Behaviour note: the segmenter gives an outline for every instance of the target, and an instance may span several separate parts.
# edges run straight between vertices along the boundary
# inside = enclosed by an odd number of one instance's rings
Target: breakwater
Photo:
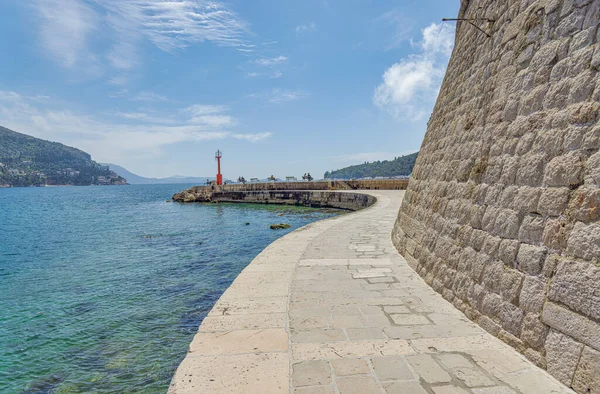
[[[543,0],[533,1],[462,0],[460,18],[474,19],[489,37],[467,22],[458,24],[454,51],[394,230],[394,242],[399,251],[430,285],[474,321],[515,348],[579,393],[600,392],[600,130],[600,45],[599,41],[600,1]]]
[[[277,204],[298,205],[322,208],[335,208],[351,210],[358,210],[370,206],[375,202],[375,198],[370,195],[351,192],[355,190],[404,190],[408,184],[408,180],[362,180],[358,181],[297,182],[260,183],[243,185],[203,186],[197,186],[173,195],[173,201],[184,202],[216,202]]]

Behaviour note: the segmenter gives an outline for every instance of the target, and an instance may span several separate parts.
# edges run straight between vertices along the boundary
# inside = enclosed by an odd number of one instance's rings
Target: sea
[[[202,320],[220,296],[242,270],[271,242],[295,229],[318,220],[338,215],[339,211],[287,206],[240,204],[185,204],[170,202],[171,195],[193,185],[131,185],[121,186],[61,187],[0,189],[0,393],[164,393]],[[290,223],[292,228],[284,230],[270,230],[272,223]]]

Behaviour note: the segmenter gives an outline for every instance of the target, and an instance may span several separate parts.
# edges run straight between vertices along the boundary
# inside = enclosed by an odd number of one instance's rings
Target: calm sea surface
[[[184,204],[165,202],[175,193],[191,185],[145,185],[133,186],[0,189],[0,393],[164,393],[176,368],[185,355],[188,345],[202,320],[218,298],[246,265],[272,241],[305,224],[331,216],[336,213],[302,208],[252,205]],[[275,231],[269,229],[270,223],[292,223],[292,229]]]

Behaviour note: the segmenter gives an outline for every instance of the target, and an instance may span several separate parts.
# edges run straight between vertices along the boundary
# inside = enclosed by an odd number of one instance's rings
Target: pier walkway
[[[203,322],[173,380],[169,393],[320,394],[454,394],[573,393],[517,352],[473,323],[429,287],[408,265],[392,245],[391,232],[403,195],[403,191],[367,191],[379,200],[371,208],[312,224],[289,234],[270,245],[245,269],[221,298]]]

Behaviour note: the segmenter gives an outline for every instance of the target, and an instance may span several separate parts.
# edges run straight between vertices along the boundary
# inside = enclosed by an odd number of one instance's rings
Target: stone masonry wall
[[[418,273],[436,290],[474,321],[523,353],[530,359],[579,393],[600,393],[600,76],[600,0],[462,0],[460,17],[495,19],[493,23],[475,22],[492,34],[490,39],[466,22],[458,24],[455,47],[393,234],[394,243]]]
[[[366,208],[372,205],[376,202],[376,198],[370,195],[361,193],[332,191],[276,191],[267,190],[263,191],[228,191],[212,193],[211,201],[218,202],[253,203],[290,205],[300,205],[318,208],[335,208],[355,211]]]

